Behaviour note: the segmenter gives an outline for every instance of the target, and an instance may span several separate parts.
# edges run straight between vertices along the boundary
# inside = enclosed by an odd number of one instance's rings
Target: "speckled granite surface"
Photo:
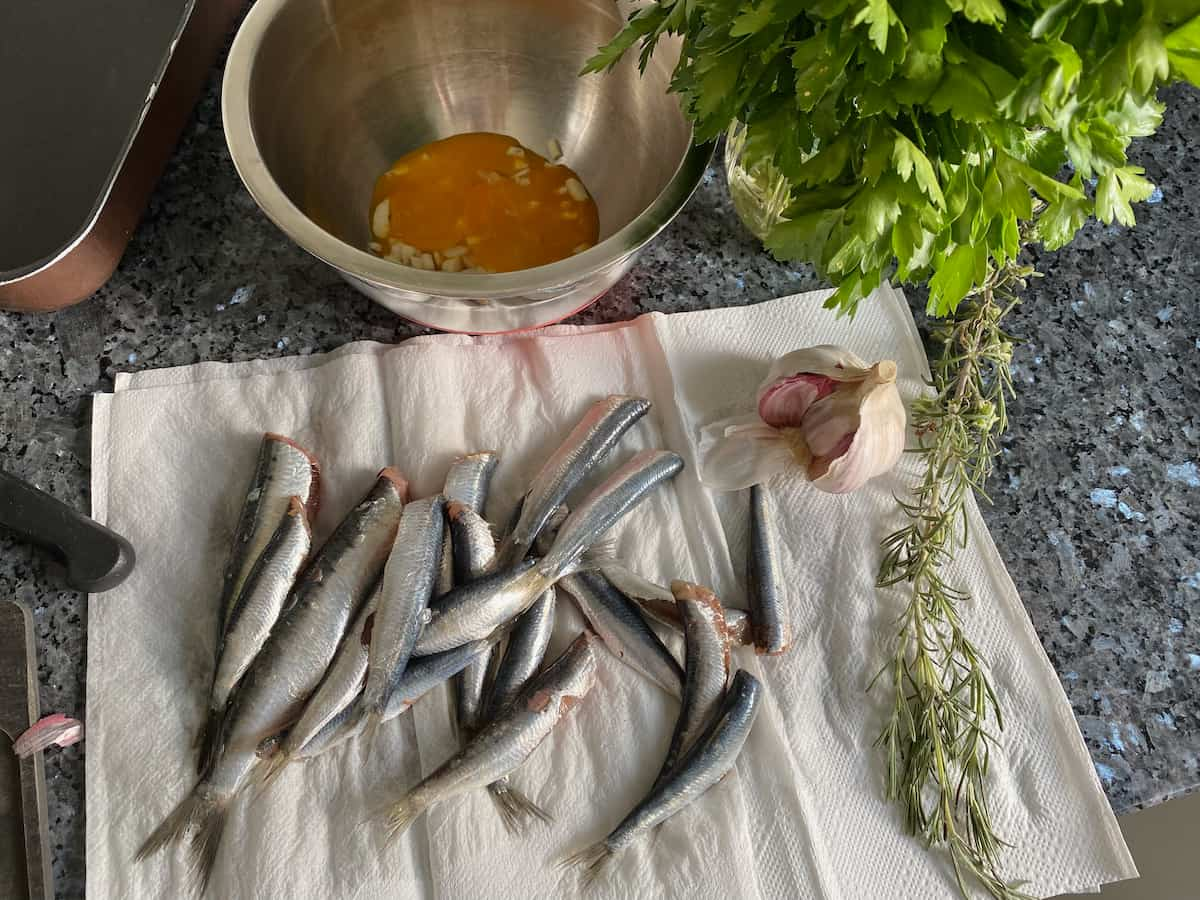
[[[1105,788],[1117,813],[1158,801],[1200,785],[1200,303],[1200,199],[1196,139],[1200,137],[1200,93],[1178,88],[1167,92],[1168,114],[1160,135],[1137,146],[1133,154],[1162,190],[1139,209],[1136,231],[1089,225],[1071,248],[1037,261],[1045,277],[1033,285],[1011,328],[1026,339],[1014,362],[1020,393],[985,516],[1071,702]],[[85,510],[88,506],[90,394],[110,388],[114,372],[192,363],[327,351],[355,338],[396,342],[418,331],[352,291],[323,265],[292,246],[258,211],[233,171],[220,129],[216,72],[115,278],[88,303],[42,318],[0,312],[0,458],[6,468]],[[614,290],[574,322],[622,320],[647,310],[675,311],[754,302],[821,286],[811,271],[777,264],[740,227],[728,203],[720,174],[713,171],[681,216]],[[0,535],[0,589],[30,605],[36,615],[42,710],[84,715],[85,607],[81,596],[60,588],[56,573],[32,550]],[[83,894],[83,744],[47,756],[54,869],[58,897]]]

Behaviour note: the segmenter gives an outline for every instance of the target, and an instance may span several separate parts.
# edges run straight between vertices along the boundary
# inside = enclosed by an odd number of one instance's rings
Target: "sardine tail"
[[[518,835],[534,818],[548,824],[554,820],[548,813],[517,789],[503,782],[496,782],[488,785],[489,794],[495,803],[507,832],[512,835]]]
[[[134,861],[140,861],[152,855],[167,846],[180,840],[203,813],[208,801],[194,790],[180,802],[176,807],[149,836],[135,854]]]
[[[214,709],[210,708],[203,723],[197,733],[195,743],[197,749],[196,772],[202,778],[210,771],[220,749],[225,713],[225,709]]]
[[[419,803],[412,795],[408,795],[394,804],[385,811],[387,817],[386,830],[386,842],[389,846],[401,837],[424,810],[424,805]]]
[[[206,891],[216,859],[228,814],[228,800],[210,799],[197,816],[198,829],[192,838],[191,848],[192,854],[192,871],[197,880],[201,896]]]
[[[588,887],[597,879],[613,856],[613,852],[605,841],[601,841],[563,859],[559,864],[560,868],[582,867],[583,887]]]

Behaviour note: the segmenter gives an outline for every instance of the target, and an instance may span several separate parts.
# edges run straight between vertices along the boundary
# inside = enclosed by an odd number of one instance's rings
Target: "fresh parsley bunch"
[[[907,282],[929,281],[929,312],[944,316],[1020,253],[1024,234],[1054,249],[1067,244],[1089,216],[1132,225],[1132,203],[1147,198],[1154,187],[1125,155],[1131,139],[1153,133],[1162,116],[1155,89],[1172,78],[1200,81],[1200,0],[1004,0],[657,0],[633,15],[626,28],[589,63],[589,71],[608,68],[639,40],[643,68],[661,34],[683,34],[683,52],[672,81],[701,141],[715,138],[737,119],[747,126],[744,161],[749,170],[764,160],[773,163],[792,187],[791,204],[766,241],[777,257],[807,261],[839,288],[828,304],[849,312],[888,274]]]

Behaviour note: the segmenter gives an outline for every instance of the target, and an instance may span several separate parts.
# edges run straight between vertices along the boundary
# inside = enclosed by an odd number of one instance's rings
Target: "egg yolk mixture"
[[[376,182],[371,203],[372,253],[418,268],[456,272],[507,272],[543,265],[571,256],[594,245],[599,235],[597,206],[578,177],[568,166],[551,162],[507,136],[490,133],[465,133],[427,144],[398,159]]]

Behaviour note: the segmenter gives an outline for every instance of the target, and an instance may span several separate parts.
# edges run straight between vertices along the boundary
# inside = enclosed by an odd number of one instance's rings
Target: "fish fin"
[[[255,799],[262,794],[292,760],[292,756],[289,751],[279,748],[271,755],[261,759],[252,772],[251,779],[256,788],[254,795]]]
[[[675,601],[674,596],[669,588],[658,584],[622,565],[617,564],[603,567],[602,572],[612,585],[621,592],[634,599],[646,601],[663,601],[674,605]]]
[[[195,829],[191,842],[193,857],[192,873],[197,878],[201,895],[209,881],[227,816],[230,798],[215,795],[201,785],[194,788],[149,836],[136,853],[134,861],[139,861],[180,840],[190,831]]]
[[[195,745],[197,749],[197,757],[196,774],[202,778],[210,771],[219,753],[222,742],[225,713],[225,708],[215,710],[210,708],[207,712],[206,717],[198,731],[195,740]]]
[[[387,817],[386,832],[386,844],[390,846],[403,835],[419,815],[423,812],[425,807],[417,801],[409,794],[393,804],[385,811]]]
[[[613,852],[605,841],[601,841],[563,859],[558,864],[560,868],[568,868],[578,866],[582,867],[584,887],[590,886],[602,872],[612,858]]]
[[[611,568],[624,568],[621,558],[616,555],[614,541],[606,540],[594,545],[581,555],[578,561],[569,566],[564,574],[569,574],[582,571],[598,571],[602,572]]]
[[[191,847],[193,857],[191,870],[198,881],[201,895],[206,891],[214,866],[225,826],[227,821],[229,801],[225,800],[209,800],[207,805],[196,818],[199,827],[192,838]]]
[[[487,789],[497,808],[507,832],[511,835],[516,835],[535,818],[547,824],[553,823],[553,818],[543,809],[527,797],[524,793],[502,780],[488,784]]]
[[[194,788],[148,837],[135,854],[134,861],[140,861],[152,855],[167,846],[181,839],[203,813],[209,802]]]

